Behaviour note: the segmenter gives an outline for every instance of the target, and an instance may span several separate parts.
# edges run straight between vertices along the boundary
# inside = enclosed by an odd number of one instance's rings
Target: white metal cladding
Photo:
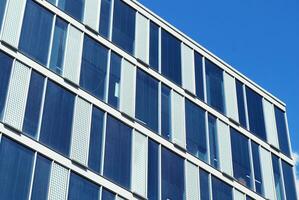
[[[26,0],[9,0],[8,2],[6,14],[3,25],[3,29],[2,40],[4,41],[13,47],[17,49],[18,47],[19,39],[21,31],[22,21],[23,16],[25,10]]]
[[[185,108],[184,97],[180,95],[176,92],[173,89],[171,92],[171,118],[172,124],[171,122],[172,139],[173,143],[185,149],[186,147],[186,141],[185,122]]]
[[[86,1],[85,2],[84,20],[84,22],[85,24],[96,31],[100,30],[99,29],[99,22],[100,14],[101,0],[88,0]]]
[[[68,28],[68,32],[66,48],[64,64],[63,71],[63,76],[70,81],[76,84],[79,84],[80,69],[82,52],[83,44],[83,33],[71,25],[69,25]]]
[[[76,161],[84,165],[85,166],[87,165],[89,146],[90,131],[91,121],[91,104],[82,99],[78,97],[77,96],[76,100],[74,116],[72,134],[71,154],[71,158]]]
[[[136,34],[135,51],[136,57],[140,59],[144,62],[148,64],[149,62],[149,20],[139,13],[137,13],[136,18]]]
[[[6,110],[4,118],[4,122],[15,128],[19,130],[23,129],[22,128],[23,119],[25,111],[27,95],[29,86],[30,74],[30,69],[23,64],[17,61],[15,61],[10,82],[9,84],[8,95]]]
[[[147,155],[147,137],[135,130],[134,129],[133,140],[133,149],[132,154],[133,152],[132,159],[132,191],[143,197],[147,197],[147,164],[148,160]]]
[[[238,190],[234,188],[233,191],[233,199],[236,200],[245,200],[246,197],[245,194],[244,194]]]
[[[271,200],[272,200],[276,199],[275,194],[275,190],[274,179],[271,154],[270,152],[261,147],[259,149],[260,154],[261,168],[262,173],[263,185],[264,189],[265,197]]]
[[[186,176],[185,174],[186,180],[186,195],[188,200],[199,200],[200,193],[199,192],[199,187],[200,189],[199,182],[199,171],[198,167],[191,163],[187,161],[185,161],[186,165]]]
[[[194,57],[194,53],[193,49],[192,49],[183,43],[181,43],[181,47],[182,67],[182,77],[183,87],[194,94],[195,94],[195,74]]]
[[[231,147],[230,130],[228,125],[227,125],[223,122],[219,120],[217,120],[217,129],[219,145],[219,150],[220,168],[221,170],[229,175],[233,176],[232,157]]]
[[[136,81],[136,67],[124,59],[122,59],[121,75],[120,86],[120,111],[132,117],[136,116],[135,115],[135,101]]]
[[[235,78],[230,75],[226,73],[224,73],[224,80],[225,96],[226,108],[227,116],[238,122],[239,122],[238,107],[237,100],[236,87]]]
[[[53,162],[51,172],[49,185],[49,189],[48,200],[65,200],[67,199],[67,195],[68,177],[68,170],[60,165]]]
[[[265,124],[266,128],[267,138],[268,142],[277,148],[279,148],[278,136],[276,124],[275,113],[274,109],[274,105],[272,104],[268,101],[264,99],[263,100],[263,107]]]

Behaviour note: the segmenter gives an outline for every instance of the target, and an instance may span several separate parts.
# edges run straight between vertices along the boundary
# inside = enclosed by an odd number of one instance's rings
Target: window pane
[[[199,99],[204,100],[204,87],[203,70],[202,55],[198,54],[200,53],[195,52],[194,54],[195,70],[196,89],[196,94]]]
[[[247,103],[248,109],[248,114],[250,131],[257,136],[263,139],[264,140],[266,140],[265,126],[264,119],[263,108],[262,101],[262,97],[252,90],[247,87],[246,88]]]
[[[155,23],[151,22],[150,23],[150,39],[149,60],[149,64],[151,68],[156,70],[157,72],[159,69],[159,34],[159,28]]]
[[[102,200],[115,200],[115,196],[117,196],[115,194],[103,188],[102,189]]]
[[[179,85],[181,85],[182,81],[181,80],[181,42],[173,36],[164,30],[162,30],[162,48],[161,57],[162,67],[161,65],[162,74],[172,81],[178,84]]]
[[[27,2],[24,19],[23,20],[22,32],[21,32],[19,48],[22,52],[36,61],[46,66],[47,62],[50,40],[52,26],[53,14],[44,8],[40,6],[32,0],[28,0]]]
[[[233,164],[234,178],[235,178],[242,184],[250,188],[252,187],[251,182],[251,178],[252,178],[251,174],[250,163],[248,140],[247,138],[237,131],[234,129],[232,127],[230,131],[231,135],[232,155]]]
[[[67,156],[69,155],[70,144],[72,124],[73,116],[74,102],[75,96],[71,93],[57,85],[51,81],[48,81],[45,100],[44,107],[42,123],[40,137],[40,141],[45,144],[57,151]]]
[[[209,179],[209,175],[206,171],[200,170],[199,174],[200,180],[199,179],[200,187],[200,200],[210,200],[210,194],[209,183],[210,183]]]
[[[79,21],[82,21],[83,17],[84,8],[84,4],[85,0],[58,0],[58,7],[74,18]]]
[[[0,72],[0,120],[2,120],[4,112],[4,110],[8,88],[11,71],[13,59],[7,55],[0,51],[0,63],[1,67]]]
[[[218,169],[219,169],[219,155],[218,142],[217,123],[217,119],[213,116],[209,114],[208,119],[208,125],[209,135],[209,139],[210,145],[209,143],[210,149],[210,164],[214,167]]]
[[[157,132],[158,130],[158,81],[138,68],[137,72],[136,95],[136,117],[147,125],[148,127]]]
[[[67,28],[68,24],[63,20],[56,16],[56,21],[55,26],[53,39],[51,53],[50,63],[49,68],[55,72],[59,74],[62,74],[64,58],[64,55],[66,42]]]
[[[162,185],[162,199],[164,200],[168,199],[175,200],[184,200],[185,198],[185,193],[184,172],[184,160],[180,157],[165,148],[162,148],[162,169],[161,173]]]
[[[253,164],[254,170],[255,180],[256,192],[259,194],[263,195],[263,183],[261,171],[260,157],[259,154],[259,146],[255,143],[253,142],[251,143],[252,149]]]
[[[100,173],[101,168],[102,154],[102,146],[103,140],[102,142],[103,134],[104,116],[104,112],[100,110],[95,107],[93,107],[92,115],[91,128],[90,135],[89,150],[88,163],[88,167],[90,168],[96,172]]]
[[[40,113],[41,106],[42,102],[42,98],[44,85],[44,77],[36,72],[32,70],[28,95],[27,99],[25,115],[23,125],[23,132],[34,138],[36,138],[38,129]]]
[[[136,11],[126,4],[121,0],[114,0],[114,5],[113,28],[112,41],[117,45],[129,53],[132,54],[134,53],[135,37],[135,23]]]
[[[225,113],[224,102],[224,93],[223,74],[223,70],[221,69],[216,65],[210,61],[206,59],[205,61],[206,77],[206,83],[207,99],[207,103],[218,111],[222,113]]]
[[[50,175],[51,165],[51,161],[44,157],[40,155],[38,155],[37,158],[33,183],[32,189],[31,200],[47,200],[48,198],[48,190]]]
[[[28,199],[32,170],[33,163],[34,153],[28,149],[22,146],[3,136],[2,137],[0,147],[0,189],[1,199]]]
[[[99,187],[93,183],[80,176],[75,173],[72,172],[70,176],[70,181],[68,199],[71,200],[98,200],[99,192]]]
[[[131,137],[132,129],[109,115],[107,119],[106,134],[105,156],[104,167],[104,176],[108,178],[126,188],[130,190],[131,176]]]
[[[1,32],[3,20],[5,10],[6,6],[6,4],[7,0],[0,0],[0,32]]]
[[[119,108],[120,87],[121,61],[122,58],[116,54],[112,52],[111,54],[110,65],[109,84],[108,99],[108,103],[113,107],[117,109]]]
[[[159,156],[159,147],[158,143],[154,142],[154,141],[149,139],[148,146],[148,200],[158,200],[159,182],[158,174],[159,172],[159,160],[158,162]]]
[[[292,166],[291,166],[287,163],[284,161],[282,161],[282,166],[284,178],[285,187],[286,199],[289,200],[293,200],[297,199],[296,194],[296,189],[294,180],[295,180]]]
[[[106,38],[110,37],[109,36],[110,22],[111,4],[111,0],[102,0],[101,3],[100,16],[99,33]]]
[[[186,114],[185,118],[186,122],[186,133],[187,151],[194,155],[202,160],[207,161],[207,141],[206,134],[205,115],[205,111],[190,101],[186,99],[185,104],[185,110]]]
[[[280,171],[279,161],[278,157],[272,154],[272,161],[274,177],[275,185],[276,196],[277,200],[282,200],[284,199],[282,183],[282,177]]]
[[[87,36],[85,36],[84,39],[83,53],[82,58],[81,69],[80,86],[87,90],[89,92],[93,95],[101,99],[102,100],[104,99],[106,79],[107,67],[108,49],[98,43],[94,40]]]
[[[212,177],[212,190],[213,200],[233,200],[232,193],[232,187],[227,184],[223,182],[219,179],[213,176]]]
[[[169,140],[171,140],[172,135],[171,132],[171,89],[166,86],[163,84],[162,83],[161,92],[161,133],[163,137]]]
[[[288,141],[288,135],[286,121],[285,117],[285,113],[281,110],[279,108],[275,107],[275,114],[277,130],[278,134],[279,142],[279,146],[282,152],[288,156],[290,157],[291,153],[290,152],[290,147]]]
[[[245,105],[244,100],[245,100],[244,95],[243,85],[240,81],[236,80],[236,84],[237,100],[238,108],[239,120],[240,124],[244,127],[247,128],[246,117],[245,109]]]

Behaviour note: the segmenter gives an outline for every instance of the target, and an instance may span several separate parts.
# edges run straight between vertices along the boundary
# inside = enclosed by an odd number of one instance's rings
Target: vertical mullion
[[[110,18],[109,27],[108,38],[111,42],[112,40],[113,25],[114,6],[114,0],[111,0],[110,11]]]
[[[35,174],[36,167],[37,157],[37,152],[35,152],[34,155],[32,170],[31,179],[30,183],[29,192],[28,199],[31,199],[33,185]]]
[[[159,143],[158,152],[158,200],[162,200],[162,179],[161,181],[162,175],[162,161],[161,154],[162,148],[160,144]]]
[[[55,31],[55,27],[57,15],[54,15],[52,23],[52,27],[51,31],[50,42],[48,53],[47,59],[47,63],[46,65],[49,69],[50,67],[50,63],[52,52],[53,43]]]
[[[253,161],[254,163],[253,159],[252,148],[252,141],[250,139],[246,139],[248,140],[249,156],[250,162],[251,178],[252,189],[255,191],[256,191],[256,183],[255,179],[256,181],[255,177],[254,166]]]
[[[244,128],[247,128],[248,131],[250,129],[249,118],[248,111],[247,100],[246,87],[243,83],[242,85],[243,91],[244,101],[245,111],[246,125],[248,125]]]
[[[43,117],[44,103],[45,103],[46,91],[47,87],[48,77],[46,77],[44,81],[43,91],[41,103],[40,113],[39,115],[38,126],[36,140],[39,141],[40,134],[42,121]]]
[[[106,76],[105,87],[104,96],[104,100],[107,104],[109,100],[109,87],[110,75],[111,59],[112,50],[110,49],[109,48],[108,54],[106,71],[107,71]]]
[[[158,131],[159,135],[162,135],[162,114],[161,116],[162,108],[162,85],[161,81],[159,81],[158,90]]]
[[[161,38],[162,33],[162,29],[163,28],[159,27],[158,32],[158,72],[161,73],[162,69],[162,54],[161,56],[162,48],[162,36]]]
[[[283,194],[281,195],[283,195],[283,199],[287,200],[285,199],[287,199],[286,196],[285,185],[284,178],[284,174],[282,168],[282,162],[280,157],[278,157],[279,161],[279,169],[281,176],[281,180],[283,191],[282,189]]]
[[[101,176],[104,172],[104,169],[105,155],[106,138],[106,127],[108,114],[106,113],[104,114],[103,125],[102,140],[101,158],[102,159],[101,161],[100,174]]]
[[[207,102],[207,95],[206,80],[206,74],[205,61],[205,57],[202,57],[202,67],[203,75],[202,79],[203,77],[203,82],[204,96],[204,102]]]
[[[208,114],[209,116],[208,112],[205,111],[205,132],[206,136],[207,152],[207,164],[208,162],[211,166],[212,163],[209,161],[211,160],[210,157],[210,140],[209,135],[210,137],[209,129],[209,125],[208,120],[209,120],[208,116],[209,118]]]

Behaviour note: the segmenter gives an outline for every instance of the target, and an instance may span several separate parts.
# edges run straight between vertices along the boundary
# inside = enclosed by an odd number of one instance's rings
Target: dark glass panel
[[[203,70],[203,66],[202,55],[198,54],[200,53],[195,52],[194,55],[195,69],[195,73],[196,89],[196,93],[197,97],[203,101],[204,99],[204,85]]]
[[[243,83],[239,82],[241,81],[236,80],[236,88],[237,96],[238,110],[239,118],[239,122],[243,127],[247,128],[246,117],[245,107],[245,103],[244,100],[245,100],[244,96]]]
[[[112,52],[111,54],[110,63],[109,83],[108,98],[108,103],[113,107],[117,109],[119,108],[120,87],[121,69],[121,62],[122,58],[116,54]]]
[[[150,23],[150,38],[149,55],[149,64],[151,68],[156,70],[157,72],[159,69],[159,28],[155,23],[151,22]]]
[[[274,178],[275,187],[276,195],[277,200],[284,200],[284,196],[282,182],[282,177],[280,172],[280,168],[279,159],[278,157],[272,154],[272,162]]]
[[[172,137],[171,130],[171,89],[163,84],[162,83],[161,92],[161,135],[165,138],[169,140],[171,140],[171,135]]]
[[[154,140],[149,140],[148,145],[148,200],[158,200],[159,192],[158,194],[159,188],[159,144],[153,141]]]
[[[110,37],[109,36],[110,24],[111,6],[111,0],[101,0],[100,18],[99,27],[99,33],[106,38]]]
[[[255,182],[256,192],[261,195],[263,195],[263,183],[261,171],[261,166],[259,152],[259,146],[255,143],[253,142],[251,143],[252,149],[253,165],[255,178]]]
[[[58,7],[74,18],[79,21],[82,21],[83,19],[84,6],[85,0],[58,0]]]
[[[210,164],[214,167],[218,169],[219,167],[219,155],[218,142],[217,123],[217,119],[213,116],[209,114],[208,117],[208,125],[209,135],[209,139],[210,145],[209,143],[210,149]]]
[[[291,152],[288,140],[288,134],[286,121],[285,117],[285,113],[281,110],[279,108],[275,107],[275,113],[276,123],[277,131],[278,135],[279,145],[280,148],[283,153],[290,157],[291,153],[289,152]]]
[[[210,183],[209,179],[209,175],[206,171],[200,170],[199,173],[200,181],[199,179],[200,187],[200,200],[210,200],[210,191],[209,187]]]
[[[285,189],[286,199],[289,200],[293,200],[297,199],[296,190],[296,188],[294,180],[295,180],[292,166],[287,163],[284,161],[282,161],[283,176],[284,176]]]
[[[212,177],[212,192],[213,200],[233,200],[232,191],[232,187],[227,184],[223,182],[219,179],[213,176]]]

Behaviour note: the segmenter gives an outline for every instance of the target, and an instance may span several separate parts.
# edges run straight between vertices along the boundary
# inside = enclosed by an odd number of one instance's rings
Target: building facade
[[[285,104],[264,90],[227,64],[144,7],[136,1],[125,0],[0,0],[0,195],[0,199],[21,200],[25,199],[76,200],[144,199],[155,200],[296,200],[294,169],[287,121]]]

